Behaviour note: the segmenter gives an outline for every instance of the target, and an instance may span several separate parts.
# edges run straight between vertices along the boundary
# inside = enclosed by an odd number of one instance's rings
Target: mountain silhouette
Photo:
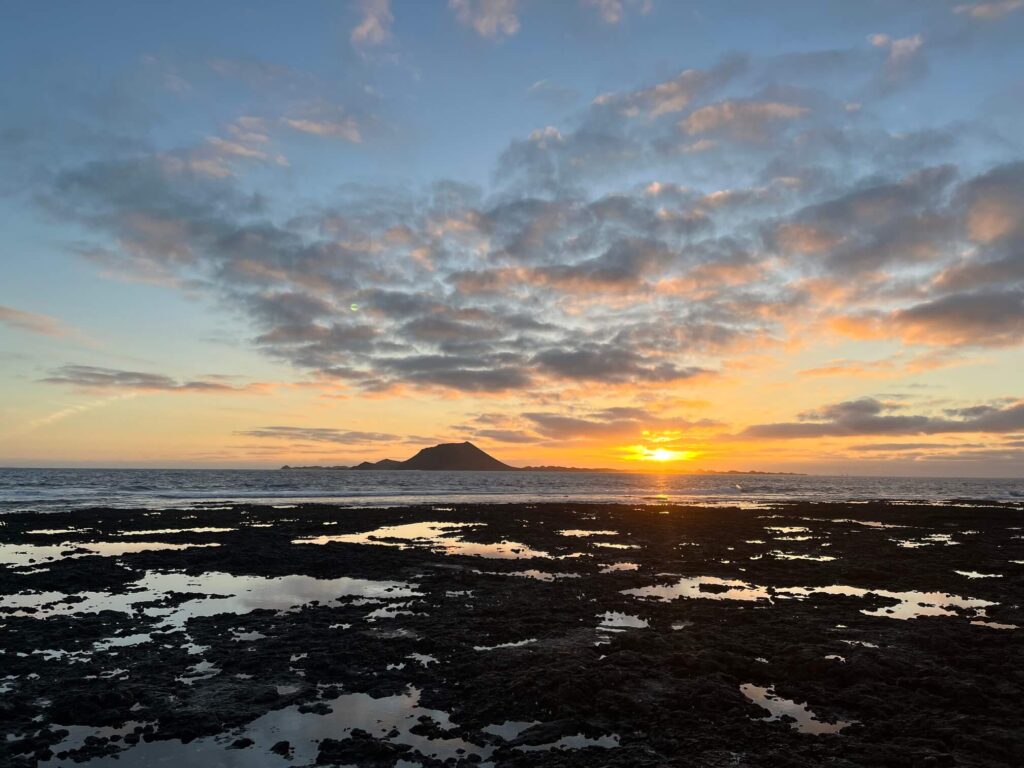
[[[284,470],[322,469],[339,470],[411,470],[434,471],[515,471],[519,469],[499,461],[469,442],[441,444],[420,450],[416,455],[404,461],[385,459],[375,462],[366,461],[354,466],[283,466]]]
[[[376,466],[380,468],[437,471],[506,471],[516,469],[501,462],[469,442],[441,444],[420,450],[415,456],[394,466]]]
[[[377,462],[373,462],[365,461],[351,468],[352,469],[360,470],[371,469],[401,469],[403,462],[390,459],[384,459]]]

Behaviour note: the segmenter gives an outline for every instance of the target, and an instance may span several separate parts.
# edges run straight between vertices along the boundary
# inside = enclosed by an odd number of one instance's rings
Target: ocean
[[[94,506],[164,508],[223,502],[244,502],[283,505],[304,502],[319,502],[353,506],[386,506],[429,503],[564,501],[643,503],[669,502],[720,505],[757,505],[778,500],[863,501],[881,499],[935,503],[957,500],[979,500],[1024,503],[1024,479],[868,477],[848,476],[626,474],[599,472],[457,472],[282,470],[38,469],[0,468],[0,511],[30,510],[51,511]]]

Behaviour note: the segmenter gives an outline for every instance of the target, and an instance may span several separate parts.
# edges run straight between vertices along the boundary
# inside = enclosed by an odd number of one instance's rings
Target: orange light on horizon
[[[664,463],[682,461],[688,461],[698,456],[699,452],[661,446],[654,448],[642,445],[623,446],[625,460]]]

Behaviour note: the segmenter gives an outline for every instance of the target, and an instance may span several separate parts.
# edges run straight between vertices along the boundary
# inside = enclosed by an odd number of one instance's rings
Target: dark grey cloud
[[[667,361],[662,362],[610,344],[594,344],[571,349],[558,348],[545,350],[536,355],[533,360],[543,371],[554,374],[561,378],[619,383],[624,382],[673,382],[711,374],[709,370],[695,366],[681,367]]]
[[[868,181],[861,186],[829,201],[808,206],[778,223],[765,233],[765,245],[785,256],[803,258],[808,268],[817,272],[848,274],[879,269],[895,263],[901,266],[939,260],[955,235],[955,220],[944,204],[956,172],[952,166],[945,165],[916,171],[895,182]]]
[[[90,389],[116,389],[146,391],[163,391],[209,393],[230,392],[234,393],[254,390],[253,385],[235,385],[228,383],[221,377],[209,377],[197,380],[178,381],[166,375],[143,372],[122,370],[86,365],[64,365],[54,370],[46,377],[41,380],[45,383],[67,385]]]
[[[934,442],[908,442],[904,443],[877,443],[849,446],[848,450],[860,452],[877,452],[894,453],[910,451],[933,450],[943,449],[947,450],[951,447],[948,443]],[[956,447],[977,447],[977,444],[971,444],[967,446],[961,444]]]
[[[1001,291],[994,290],[952,294],[896,312],[893,317],[907,338],[930,343],[985,346],[998,346],[1019,345],[1024,341],[1024,288]]]
[[[236,435],[255,438],[296,442],[328,443],[342,445],[362,444],[380,442],[404,442],[406,438],[393,434],[342,429],[295,426],[265,426],[249,430],[237,431]]]
[[[522,415],[538,433],[549,439],[563,440],[599,438],[639,438],[644,431],[677,431],[718,426],[721,422],[705,419],[694,421],[683,418],[659,417],[637,408],[611,408],[579,416],[573,416],[555,412],[527,412]]]
[[[499,353],[488,358],[480,357],[436,354],[432,355],[412,355],[401,357],[376,359],[376,365],[396,383],[408,383],[439,386],[467,392],[496,392],[521,389],[530,385],[532,378],[516,355]]]
[[[832,404],[818,411],[804,414],[801,421],[754,425],[743,430],[741,437],[780,439],[882,435],[922,435],[956,433],[1010,433],[1024,428],[1024,400],[1000,407],[990,407],[972,412],[963,418],[952,419],[926,415],[908,415],[894,412],[898,406],[870,398]]]
[[[475,437],[499,442],[521,444],[531,444],[539,441],[538,436],[528,433],[511,430],[491,429],[476,429],[471,431]]]

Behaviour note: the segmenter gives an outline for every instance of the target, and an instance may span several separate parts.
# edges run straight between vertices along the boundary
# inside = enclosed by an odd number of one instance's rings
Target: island
[[[519,469],[506,464],[491,456],[470,442],[446,443],[422,449],[412,457],[403,461],[385,459],[375,462],[363,462],[354,466],[340,466],[324,467],[316,466],[294,467],[286,465],[281,469],[386,470],[457,471],[520,471]]]

